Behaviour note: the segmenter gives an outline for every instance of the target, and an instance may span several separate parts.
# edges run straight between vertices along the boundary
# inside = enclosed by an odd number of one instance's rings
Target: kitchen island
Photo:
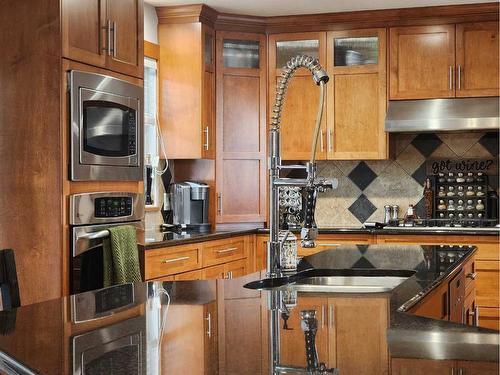
[[[304,368],[306,364],[304,332],[301,327],[300,311],[315,310],[317,327],[315,342],[319,361],[329,368],[338,368],[341,374],[449,374],[453,371],[465,374],[497,374],[498,368],[499,332],[458,323],[449,308],[457,304],[452,283],[474,259],[476,247],[454,247],[403,245],[345,245],[304,258],[299,267],[309,276],[324,273],[337,274],[389,275],[392,271],[405,278],[395,288],[379,292],[351,293],[299,290],[300,278],[291,284],[284,283],[273,289],[247,289],[244,285],[262,278],[264,272],[258,272],[239,278],[225,280],[158,282],[127,284],[22,307],[16,310],[1,312],[0,368],[7,373],[63,374],[67,373],[182,374],[268,374],[271,368],[269,343],[279,341],[279,364]],[[446,315],[435,318],[424,317],[430,313],[420,308],[444,286],[448,289]],[[279,313],[279,327],[269,329],[269,315]],[[448,261],[444,267],[440,260],[444,253]]]

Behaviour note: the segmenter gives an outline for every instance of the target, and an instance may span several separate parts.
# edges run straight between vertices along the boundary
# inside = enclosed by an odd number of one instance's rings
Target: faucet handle
[[[323,192],[328,189],[337,189],[338,187],[338,179],[336,178],[329,179],[325,178],[319,178],[314,181],[314,186],[317,188],[318,192]]]

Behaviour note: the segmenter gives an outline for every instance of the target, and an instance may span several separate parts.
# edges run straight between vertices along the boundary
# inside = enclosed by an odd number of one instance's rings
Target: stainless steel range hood
[[[487,98],[467,98],[445,99],[412,100],[390,101],[386,117],[385,128],[386,132],[421,132],[454,131],[493,130],[499,129],[500,125],[499,120],[499,97],[489,97]]]

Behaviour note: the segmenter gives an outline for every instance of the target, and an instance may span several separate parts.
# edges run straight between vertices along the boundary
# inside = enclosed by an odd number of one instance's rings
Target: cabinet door
[[[500,308],[478,307],[478,316],[477,318],[479,322],[479,326],[481,327],[493,329],[499,331],[500,329]]]
[[[390,28],[390,99],[414,99],[437,98],[447,98],[455,96],[454,81],[455,55],[455,25],[432,26],[398,27]]]
[[[285,320],[281,319],[280,322],[281,327],[280,332],[280,360],[283,365],[304,367],[307,363],[306,359],[305,340],[304,332],[301,328],[300,312],[303,310],[315,310],[318,323],[318,328],[316,336],[316,345],[319,362],[327,363],[327,367],[334,366],[328,362],[328,342],[327,311],[327,299],[323,298],[309,297],[304,298],[300,297],[297,305],[291,311],[285,327]]]
[[[476,273],[477,271],[476,284],[477,292],[476,296],[478,306],[483,307],[492,307],[499,308],[499,298],[498,294],[499,288],[499,283],[500,261],[484,261],[476,260]]]
[[[90,0],[86,1],[76,0],[62,0],[62,43],[63,57],[77,61],[100,67],[105,67],[107,43],[105,29],[106,25],[105,8],[105,0]]]
[[[476,297],[475,290],[472,290],[466,297],[464,303],[464,323],[468,325],[474,326],[478,326],[477,316],[478,312],[478,308],[476,305]]]
[[[202,104],[202,120],[201,129],[203,137],[202,148],[202,157],[206,159],[215,159],[215,72],[215,63],[214,59],[215,53],[215,37],[213,29],[203,25],[202,30],[203,58],[203,62],[204,66],[203,73]]]
[[[463,268],[449,283],[449,299],[450,313],[449,320],[456,323],[464,323],[464,308],[465,286],[465,274]]]
[[[469,361],[458,361],[457,366],[462,372],[458,371],[460,375],[498,375],[499,371],[499,366],[498,362],[491,362]]]
[[[107,55],[107,66],[110,70],[114,70],[129,75],[143,78],[143,46],[144,42],[143,33],[143,0],[106,0],[106,22],[111,22],[111,46],[112,44],[111,53]]]
[[[338,369],[340,374],[389,374],[389,362],[387,340],[388,318],[389,320],[388,297],[374,298],[334,298],[328,299],[329,347],[329,365]],[[363,340],[358,339],[363,336]]]
[[[318,88],[314,83],[310,72],[304,68],[300,68],[295,73],[288,86],[282,110],[281,126],[282,160],[309,160],[320,92]],[[287,34],[277,34],[269,36],[269,108],[271,112],[275,102],[276,88],[283,68],[289,59],[298,55],[308,55],[319,59],[320,63],[326,68],[326,51],[325,47],[326,33],[313,33]],[[323,115],[321,132],[316,155],[317,160],[326,160],[326,107]]]
[[[449,375],[454,373],[454,361],[442,360],[409,359],[403,358],[394,358],[392,361],[391,371],[392,375]]]
[[[201,271],[202,271],[202,280],[222,279],[226,278],[225,269],[225,268],[224,264],[220,264],[215,266],[203,268]]]
[[[457,24],[456,29],[456,40],[457,88],[456,95],[460,97],[483,96],[499,96],[499,39],[498,22],[480,22],[474,23]]]
[[[331,82],[327,85],[328,91],[327,111],[328,115],[328,159],[350,159],[354,160],[383,159],[387,157],[387,136],[385,132],[386,94],[386,34],[385,29],[375,29],[344,32],[328,32],[328,71],[331,75]]]
[[[217,191],[217,223],[242,222],[263,222],[265,218],[266,156],[266,120],[265,37],[257,34],[218,32],[216,37],[217,101],[216,181]]]
[[[209,375],[213,375],[218,374],[218,326],[217,305],[217,301],[210,302],[204,306],[204,374]]]
[[[225,264],[225,268],[226,274],[230,279],[239,277],[243,276],[247,274],[247,262],[246,258],[241,260],[230,262]]]
[[[196,270],[194,271],[186,272],[175,275],[174,274],[174,279],[175,281],[179,281],[186,280],[184,281],[193,280],[201,280],[202,278],[202,271],[200,270]]]

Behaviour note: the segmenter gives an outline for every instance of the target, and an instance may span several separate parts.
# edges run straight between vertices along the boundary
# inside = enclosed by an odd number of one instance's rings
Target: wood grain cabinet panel
[[[499,366],[498,362],[491,362],[469,361],[457,361],[456,368],[463,370],[458,374],[463,375],[497,375],[499,372]]]
[[[68,0],[62,0],[62,42],[63,56],[69,59],[115,71],[123,74],[143,78],[143,0],[92,0],[88,1]]]
[[[455,96],[455,25],[439,25],[435,26],[425,26],[395,27],[390,29],[390,99],[415,99],[438,98],[447,98]]]
[[[478,307],[478,318],[480,327],[488,328],[500,331],[500,308],[488,307]]]
[[[203,267],[207,267],[232,261],[246,258],[247,254],[245,247],[245,237],[235,237],[235,238],[213,241],[203,243],[203,250],[202,261]]]
[[[481,307],[499,307],[499,293],[500,261],[482,261],[478,260],[476,263],[476,268],[477,276],[476,280],[477,290],[477,304]]]
[[[301,327],[300,311],[305,310],[315,310],[318,323],[318,328],[316,336],[316,344],[319,361],[326,363],[328,359],[328,337],[327,306],[328,302],[326,298],[314,297],[301,298],[298,300],[298,304],[292,309],[289,317],[286,323],[288,329],[280,329],[280,336],[281,343],[280,348],[280,360],[282,364],[287,365],[304,367],[307,364],[306,359],[305,342],[304,333]],[[284,321],[280,319],[280,324],[283,328]]]
[[[354,160],[383,159],[387,158],[387,136],[385,132],[385,116],[387,104],[386,95],[386,29],[372,29],[370,30],[360,30],[328,32],[327,37],[327,69],[330,75],[331,81],[327,86],[328,93],[327,100],[327,114],[328,132],[327,137],[328,159]],[[356,47],[358,51],[348,50]]]
[[[216,107],[216,178],[217,200],[216,223],[244,222],[265,222],[266,152],[266,63],[266,39],[263,35],[231,32],[216,32],[216,92],[217,96]]]
[[[389,358],[386,334],[389,320],[388,297],[375,298],[328,298],[329,358],[328,365],[337,368],[340,373],[348,375],[367,374],[389,374]],[[364,337],[360,342],[359,337]],[[356,345],[350,343],[356,341]],[[355,346],[355,350],[351,349]]]
[[[304,68],[299,68],[289,83],[282,111],[281,124],[282,156],[283,160],[309,160],[310,156],[312,138],[314,129],[319,96],[319,89],[313,82],[310,72]],[[304,33],[274,34],[269,36],[269,90],[269,107],[271,111],[275,101],[276,87],[279,81],[283,66],[289,58],[302,54],[318,58],[321,64],[326,68],[326,32],[306,32]],[[326,104],[322,122],[321,138],[316,155],[317,160],[325,160],[327,156],[326,133]]]
[[[498,22],[479,22],[475,23],[456,24],[456,55],[457,73],[456,96],[461,97],[484,96],[499,96],[499,26]]]
[[[183,245],[151,250],[146,250],[144,256],[144,276],[145,280],[153,279],[161,277],[194,270],[200,268],[201,268],[201,244],[191,244],[189,245]]]
[[[449,375],[454,373],[454,361],[449,360],[428,360],[422,359],[400,358],[393,358],[391,366],[391,374],[394,375]]]
[[[107,43],[105,31],[106,23],[105,2],[101,0],[91,0],[87,1],[75,0],[64,0],[61,2],[62,8],[62,48],[64,57],[92,65],[101,67],[105,67],[106,63],[106,53]]]
[[[167,19],[163,18],[159,9],[158,39],[161,47],[159,73],[160,99],[159,115],[162,133],[168,141],[167,157],[171,159],[213,159],[215,155],[215,74],[213,58],[214,44],[214,30],[201,22],[179,23],[172,23]]]
[[[143,31],[143,24],[144,20],[143,11],[143,0],[105,0],[106,6],[106,17],[112,24],[112,53],[107,55],[106,67],[111,70],[117,71],[129,75],[139,77],[143,77],[144,64],[143,57],[143,46],[144,42]]]

